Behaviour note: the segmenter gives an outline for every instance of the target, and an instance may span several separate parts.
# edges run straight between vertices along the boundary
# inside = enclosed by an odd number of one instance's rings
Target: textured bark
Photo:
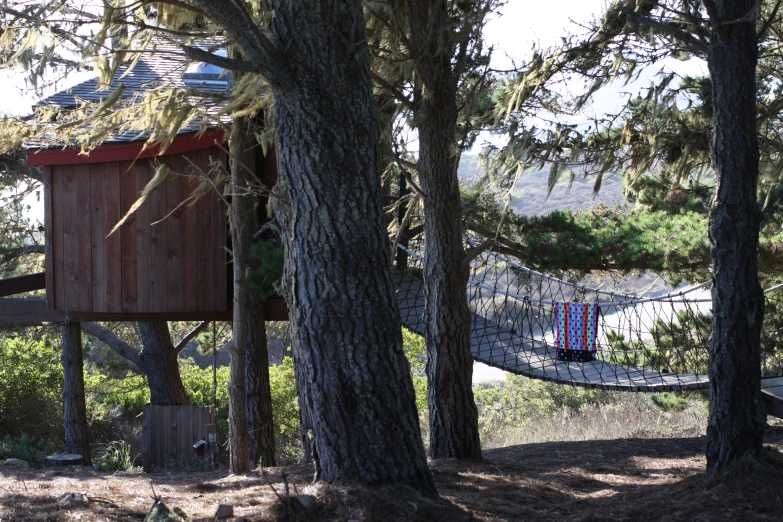
[[[713,326],[711,339],[709,372],[711,395],[707,451],[707,472],[717,471],[745,457],[756,458],[761,455],[765,417],[760,391],[760,334],[764,312],[764,301],[757,270],[757,243],[762,216],[756,200],[759,157],[756,129],[755,74],[757,51],[754,19],[736,22],[751,13],[755,6],[755,0],[716,0],[710,13],[713,30],[708,59],[714,99],[714,124],[713,151],[717,171],[715,198],[710,216],[710,240],[712,249],[713,287]]]
[[[471,319],[466,292],[468,269],[461,266],[465,257],[461,226],[461,202],[457,173],[458,158],[455,145],[458,113],[456,96],[457,82],[451,63],[451,38],[446,0],[427,2],[410,0],[408,4],[413,54],[418,57],[415,109],[415,120],[419,133],[419,177],[424,195],[425,260],[424,266],[428,393],[430,432],[430,453],[432,458],[481,458],[477,411],[472,391],[472,375],[473,363],[470,347],[470,331]]]
[[[313,426],[312,418],[306,398],[307,388],[306,373],[298,343],[292,332],[292,348],[291,354],[294,364],[294,370],[300,419],[300,438],[303,450],[303,457],[305,462],[314,462],[314,457],[312,440]],[[278,223],[285,252],[292,252],[294,248],[292,239],[291,206],[283,202],[290,202],[290,194],[285,179],[281,178],[273,188],[275,195],[270,202],[270,209]],[[295,269],[293,256],[286,255],[284,261],[284,270],[281,285],[284,294],[288,303],[293,302],[292,291]],[[291,323],[290,327],[293,332],[295,324]]]
[[[263,303],[253,289],[249,289],[248,302],[248,310],[258,310],[248,314],[246,326],[247,355],[246,378],[246,404],[248,420],[250,459],[259,466],[270,467],[277,466],[270,379],[269,374],[269,360],[267,344],[267,337],[263,312]]]
[[[251,266],[250,251],[254,232],[258,229],[257,209],[258,199],[249,192],[251,178],[256,169],[255,152],[256,143],[249,120],[243,117],[235,119],[231,137],[232,175],[232,248],[234,267],[234,301],[243,300],[239,305],[234,307],[234,345],[241,341],[245,364],[237,367],[236,372],[244,371],[244,398],[247,430],[248,460],[262,466],[275,466],[276,462],[269,376],[266,334],[263,313],[263,303],[259,297],[258,292],[247,284],[247,274]]]
[[[143,348],[139,355],[138,366],[147,377],[151,395],[150,404],[161,405],[186,405],[190,403],[180,376],[178,361],[178,353],[172,342],[167,321],[141,321],[136,324],[138,332]]]
[[[366,484],[404,483],[424,492],[436,493],[420,438],[411,377],[402,347],[401,326],[392,282],[383,220],[378,151],[378,115],[373,96],[364,16],[361,0],[273,0],[272,41],[268,41],[240,3],[194,0],[244,50],[248,64],[265,76],[275,95],[275,130],[280,176],[288,185],[291,206],[286,268],[291,276],[287,292],[295,354],[303,372],[301,395],[311,413],[313,438],[323,480],[348,481]]]
[[[366,42],[364,17],[360,1],[326,2],[311,0],[288,2],[276,0],[272,27],[276,46],[284,53],[290,74],[297,80],[293,88],[275,90],[275,129],[279,167],[291,197],[290,247],[286,253],[292,276],[288,298],[294,345],[304,370],[305,400],[312,415],[314,444],[322,479],[370,484],[401,482],[428,493],[435,491],[421,442],[409,368],[402,349],[401,328],[388,259],[388,247],[383,222],[378,150],[378,118],[371,88],[370,58]]]
[[[234,473],[244,473],[250,470],[250,458],[248,413],[246,401],[246,367],[247,339],[246,335],[247,307],[247,272],[249,264],[249,246],[246,242],[249,215],[248,208],[248,196],[242,193],[246,190],[246,168],[255,166],[244,163],[250,160],[252,155],[248,150],[249,140],[249,124],[247,118],[237,118],[234,122],[231,133],[231,183],[232,189],[231,222],[233,273],[233,311],[232,332],[233,342],[229,344],[230,364],[229,395],[229,449],[230,457],[229,470]]]
[[[66,452],[83,456],[83,464],[91,465],[89,433],[86,410],[83,369],[83,355],[80,323],[71,323],[62,327],[62,361],[64,381],[63,394]]]

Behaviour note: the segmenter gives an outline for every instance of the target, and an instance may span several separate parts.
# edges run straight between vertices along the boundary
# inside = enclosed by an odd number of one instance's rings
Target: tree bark
[[[250,192],[250,182],[256,170],[255,159],[256,142],[248,117],[236,118],[232,127],[231,146],[232,204],[231,208],[232,238],[232,249],[234,268],[234,303],[232,358],[232,382],[234,373],[243,372],[244,388],[233,391],[230,395],[230,414],[239,413],[231,409],[232,402],[241,400],[245,410],[245,421],[235,415],[238,427],[241,421],[246,425],[247,438],[243,439],[239,434],[231,439],[232,444],[247,444],[248,465],[251,461],[261,466],[272,466],[276,464],[266,339],[262,302],[256,290],[247,285],[247,275],[251,265],[250,252],[254,232],[258,228],[257,209],[258,198]]]
[[[139,355],[138,366],[147,377],[151,395],[150,403],[156,405],[189,405],[189,400],[180,375],[178,363],[178,353],[172,342],[167,321],[141,321],[136,324],[138,332],[143,348]]]
[[[762,217],[757,201],[759,154],[757,139],[755,72],[757,57],[755,16],[747,17],[757,5],[755,0],[716,0],[710,10],[713,31],[708,59],[713,91],[714,123],[713,148],[716,171],[715,197],[710,216],[710,235],[713,275],[713,320],[709,371],[711,395],[707,450],[707,472],[716,472],[746,457],[759,458],[762,450],[765,413],[760,391],[760,335],[764,311],[764,296],[758,279],[757,260],[758,237]]]
[[[143,347],[140,352],[108,330],[95,323],[82,323],[81,329],[100,340],[121,356],[136,365],[147,378],[151,396],[150,403],[156,405],[187,405],[189,401],[179,372],[178,355],[188,341],[188,337],[192,338],[204,327],[204,323],[192,331],[175,347],[172,342],[167,321],[162,321],[137,322],[137,332]]]
[[[80,323],[72,323],[62,326],[62,362],[64,379],[63,396],[66,449],[68,453],[82,455],[84,465],[91,465],[90,447],[84,387],[83,364],[83,355]]]
[[[465,257],[461,225],[461,199],[458,185],[456,139],[458,110],[456,96],[457,80],[451,66],[452,48],[447,1],[426,2],[408,0],[413,54],[418,57],[417,66],[418,79],[414,104],[415,120],[419,135],[419,176],[424,197],[425,260],[424,264],[425,318],[430,436],[430,454],[432,458],[481,458],[477,411],[472,390],[473,361],[470,346],[471,315],[468,307],[466,289],[469,272],[462,264]]]
[[[263,311],[263,302],[253,288],[248,290],[248,310],[256,310],[249,314],[246,325],[247,353],[246,380],[246,400],[249,434],[250,459],[259,466],[268,467],[277,466],[270,379],[269,374],[269,359],[267,343],[267,336]]]
[[[250,458],[248,412],[246,401],[246,361],[247,283],[247,273],[249,262],[249,245],[245,243],[247,236],[245,229],[250,225],[246,222],[249,218],[247,195],[239,195],[247,190],[245,168],[254,168],[254,163],[247,165],[246,161],[252,161],[252,155],[249,151],[249,123],[247,117],[234,120],[231,133],[231,184],[232,190],[231,213],[232,252],[234,285],[232,328],[233,342],[229,344],[230,364],[229,397],[229,447],[230,459],[229,468],[232,473],[244,473],[250,470]]]
[[[312,441],[313,425],[312,418],[306,398],[307,388],[306,373],[297,339],[293,334],[295,323],[290,323],[292,346],[291,354],[294,364],[294,374],[296,386],[300,420],[300,439],[302,444],[304,461],[309,463],[314,461],[313,445]],[[284,252],[290,252],[294,251],[291,217],[291,205],[287,204],[291,199],[285,179],[280,178],[274,187],[274,196],[270,202],[270,208],[279,226]],[[284,269],[281,281],[281,286],[287,302],[293,302],[292,290],[295,273],[294,258],[286,254],[284,261]]]
[[[435,493],[420,437],[410,371],[402,349],[401,327],[388,258],[388,240],[384,231],[378,150],[378,118],[371,85],[370,62],[361,1],[351,0],[338,3],[303,0],[296,2],[275,1],[272,27],[276,47],[284,53],[291,75],[297,80],[293,88],[275,90],[276,147],[281,176],[285,179],[291,199],[289,266],[293,273],[288,297],[293,339],[305,373],[305,400],[313,418],[314,446],[322,479],[329,481],[353,481],[366,484],[401,482],[428,493]]]
[[[295,350],[305,374],[303,396],[312,415],[315,448],[323,479],[364,484],[403,483],[426,493],[436,493],[420,438],[411,377],[402,347],[401,325],[392,280],[383,220],[378,149],[378,117],[373,95],[364,14],[361,0],[326,1],[318,0],[273,1],[272,39],[271,43],[240,4],[203,0],[194,0],[243,50],[249,61],[233,64],[238,68],[250,64],[268,80],[275,97],[275,130],[280,176],[287,183],[291,199],[291,222],[287,264],[293,274],[287,294]]]

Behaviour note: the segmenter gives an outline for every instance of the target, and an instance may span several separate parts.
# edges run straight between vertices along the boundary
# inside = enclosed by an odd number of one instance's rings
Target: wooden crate
[[[163,406],[147,404],[143,409],[142,428],[142,463],[145,471],[166,467],[170,460],[187,459],[195,456],[194,444],[200,440],[207,440],[207,425],[214,423],[212,407],[192,406]]]

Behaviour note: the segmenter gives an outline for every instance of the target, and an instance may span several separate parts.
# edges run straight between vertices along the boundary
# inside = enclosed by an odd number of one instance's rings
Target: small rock
[[[222,518],[228,518],[233,516],[233,506],[226,504],[220,504],[217,509],[216,514],[215,512],[215,517],[219,519]]]
[[[316,502],[316,498],[312,495],[305,494],[301,494],[296,496],[296,497],[299,502],[305,509],[310,510],[315,506]]]
[[[30,466],[28,462],[20,459],[14,458],[9,458],[1,465],[9,467],[25,468],[29,468]]]
[[[70,493],[65,493],[56,497],[57,502],[64,505],[68,505],[72,507],[81,506],[89,504],[89,498],[85,494],[81,493],[76,493],[68,492]]]
[[[190,522],[191,520],[180,508],[176,507],[171,508],[157,498],[144,520],[144,522]]]

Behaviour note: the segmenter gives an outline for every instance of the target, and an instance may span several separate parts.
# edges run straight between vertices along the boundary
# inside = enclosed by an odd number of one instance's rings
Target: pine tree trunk
[[[294,364],[294,374],[296,386],[300,420],[300,438],[303,450],[303,457],[305,462],[313,462],[314,458],[312,441],[313,425],[306,396],[307,390],[306,373],[297,341],[297,337],[293,335],[295,324],[291,321],[290,326],[292,342],[292,357]],[[279,178],[274,188],[275,197],[271,198],[270,206],[281,231],[281,238],[285,253],[294,251],[291,217],[291,205],[285,204],[291,200],[285,178]],[[284,295],[288,303],[293,302],[292,288],[295,277],[295,268],[293,256],[286,255],[284,261],[284,269],[281,284]]]
[[[67,453],[82,455],[84,465],[91,465],[90,447],[84,387],[82,338],[80,324],[75,322],[62,327],[62,361],[64,381],[63,394],[65,435]]]
[[[273,423],[273,416],[266,328],[263,313],[263,303],[253,289],[249,289],[248,296],[248,311],[255,310],[253,313],[249,313],[246,325],[247,355],[246,376],[246,400],[249,434],[250,459],[259,466],[270,467],[277,466],[275,444],[275,431]]]
[[[467,303],[468,268],[461,266],[465,257],[461,225],[461,202],[457,173],[458,158],[455,145],[458,113],[456,97],[457,81],[452,72],[449,22],[446,0],[434,2],[409,1],[409,14],[412,44],[419,56],[417,69],[420,80],[415,106],[417,127],[419,132],[419,177],[424,195],[425,262],[424,266],[428,393],[430,432],[430,454],[432,458],[481,458],[477,411],[472,390],[473,361],[470,346],[471,315]]]
[[[757,203],[757,191],[759,156],[756,125],[755,76],[757,49],[754,19],[736,23],[719,23],[742,19],[755,8],[755,0],[716,0],[717,13],[711,13],[713,32],[708,61],[713,90],[714,118],[713,152],[717,171],[715,198],[710,216],[710,238],[712,250],[713,286],[713,320],[709,371],[711,394],[707,452],[707,471],[715,472],[745,457],[757,458],[761,455],[765,417],[760,391],[760,334],[764,312],[764,299],[757,272],[757,245],[762,216]]]
[[[178,355],[172,343],[167,321],[141,321],[137,323],[138,331],[143,347],[139,357],[138,365],[147,377],[151,395],[151,404],[158,405],[186,405],[190,403],[180,376],[178,361]]]
[[[293,339],[305,373],[305,397],[313,422],[314,443],[322,480],[373,484],[399,482],[433,494],[435,490],[420,437],[409,367],[402,349],[401,327],[388,258],[388,240],[384,229],[378,153],[378,118],[372,93],[369,52],[366,43],[364,16],[360,0],[348,0],[337,3],[306,0],[294,2],[274,1],[273,33],[277,48],[283,51],[291,74],[298,81],[288,89],[275,89],[275,130],[279,167],[291,197],[290,247],[286,253],[293,276],[288,294]]]
[[[248,456],[250,461],[260,466],[275,466],[276,462],[271,400],[266,332],[263,313],[263,302],[258,295],[258,291],[247,284],[247,274],[251,267],[250,248],[253,242],[253,235],[258,227],[257,209],[258,198],[249,191],[256,171],[255,150],[257,145],[251,124],[247,117],[235,119],[232,131],[231,151],[232,161],[232,245],[235,281],[235,303],[240,291],[244,294],[243,316],[239,318],[236,312],[241,309],[235,307],[233,332],[242,332],[245,361],[244,369],[245,391],[244,397],[248,437]]]
[[[248,413],[246,401],[246,357],[247,333],[246,329],[247,317],[247,273],[249,262],[249,246],[246,242],[249,215],[247,196],[237,196],[246,190],[245,162],[251,159],[252,154],[248,150],[249,126],[247,118],[237,118],[234,122],[231,133],[231,183],[232,189],[231,222],[233,268],[234,283],[232,339],[230,346],[229,413],[229,447],[230,459],[229,468],[232,473],[244,473],[250,470],[250,455]]]

